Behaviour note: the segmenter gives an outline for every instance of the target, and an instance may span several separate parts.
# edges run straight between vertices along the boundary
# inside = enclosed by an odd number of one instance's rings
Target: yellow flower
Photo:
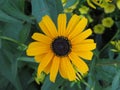
[[[41,72],[45,72],[47,74],[51,73],[50,74],[50,80],[53,82],[55,82],[58,71],[62,77],[71,81],[77,80],[76,79],[76,73],[74,66],[78,69],[81,74],[82,75],[83,75],[88,72],[89,69],[87,65],[82,59],[83,58],[91,61],[93,54],[92,50],[96,48],[96,44],[94,43],[93,39],[86,39],[92,34],[92,30],[90,29],[83,31],[87,24],[87,20],[85,17],[81,18],[79,16],[75,15],[73,15],[68,23],[68,25],[66,25],[66,14],[59,14],[57,21],[57,28],[51,19],[48,15],[45,15],[39,23],[39,25],[42,30],[44,34],[38,33],[37,32],[32,35],[32,37],[35,41],[29,44],[27,51],[26,51],[28,56],[35,56],[35,58],[36,62],[40,63],[38,67],[37,73],[38,77],[41,73]]]
[[[102,24],[99,24],[95,25],[93,29],[94,31],[94,33],[99,34],[103,34],[105,29],[105,28]]]
[[[102,22],[103,26],[108,27],[106,28],[111,28],[113,26],[114,22],[114,21],[111,17],[107,17],[103,19]]]
[[[113,4],[106,4],[106,6],[104,8],[104,12],[107,13],[111,13],[115,11],[115,5]]]

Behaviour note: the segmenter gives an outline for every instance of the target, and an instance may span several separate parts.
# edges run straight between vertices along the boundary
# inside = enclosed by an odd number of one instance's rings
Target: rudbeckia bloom
[[[38,77],[41,73],[41,72],[45,72],[47,74],[51,73],[50,74],[50,80],[53,82],[55,82],[56,77],[58,73],[59,72],[62,77],[71,81],[77,80],[76,79],[76,70],[82,75],[86,74],[87,73],[89,69],[87,65],[82,59],[83,58],[91,61],[93,54],[91,50],[92,50],[96,48],[96,45],[92,39],[86,39],[92,34],[92,30],[90,29],[83,31],[87,24],[87,20],[85,17],[81,18],[79,16],[75,15],[73,15],[68,23],[68,25],[66,25],[66,14],[59,14],[57,21],[57,28],[51,19],[48,15],[45,15],[39,23],[40,28],[41,28],[44,34],[40,33],[37,33],[37,32],[32,35],[32,39],[36,40],[28,45],[27,54],[29,56],[34,56],[36,61],[36,62],[40,63],[38,67],[37,73]]]

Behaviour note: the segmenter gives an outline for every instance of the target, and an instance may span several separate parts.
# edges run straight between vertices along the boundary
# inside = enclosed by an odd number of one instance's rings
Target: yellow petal
[[[72,44],[76,44],[80,43],[80,42],[88,37],[92,34],[92,30],[90,29],[89,29],[85,31],[75,37],[71,40]]]
[[[34,58],[37,63],[40,63],[42,59],[43,59],[46,54],[42,54],[40,55],[36,55]]]
[[[72,81],[74,81],[76,79],[75,70],[73,68],[72,63],[71,65],[70,61],[68,57],[63,57],[65,58],[61,59],[62,63],[60,64],[62,64],[62,68],[65,70],[67,71],[65,71],[67,75],[69,80]]]
[[[51,67],[52,63],[52,59],[46,67],[45,66],[44,72],[47,74],[51,73],[50,72]]]
[[[64,36],[65,35],[66,25],[66,14],[59,14],[58,19],[58,32],[59,36]]]
[[[60,58],[58,57],[56,55],[52,61],[52,65],[50,71],[50,80],[53,82],[55,82],[58,71],[59,68]]]
[[[50,44],[52,40],[52,39],[47,36],[40,33],[35,33],[32,35],[32,39],[33,39],[40,42],[47,44]]]
[[[68,78],[66,71],[66,69],[63,65],[62,62],[63,64],[63,60],[61,60],[63,58],[60,58],[60,60],[59,72],[62,77],[66,79]]]
[[[75,52],[76,54],[82,58],[86,59],[87,60],[91,60],[93,55],[93,52],[89,51],[83,51],[79,52]]]
[[[71,18],[69,22],[68,23],[66,33],[67,36],[72,30],[73,32],[73,30],[78,22],[79,22],[80,18],[81,17],[75,14],[71,17]]]
[[[74,52],[79,51],[87,51],[92,50],[96,48],[96,44],[94,43],[89,43],[87,44],[81,44],[73,45],[72,47],[72,51],[76,51]]]
[[[55,25],[51,19],[48,15],[47,15],[43,17],[41,22],[39,24],[43,32],[48,36],[52,37],[53,38],[57,36],[57,30]]]
[[[35,42],[37,41],[30,43],[28,46],[28,48],[37,48],[45,46],[46,45],[47,46],[49,46],[40,42]]]
[[[71,52],[69,55],[69,57],[72,62],[77,68],[82,75],[86,73],[86,71],[87,73],[89,69],[86,63],[78,57],[75,53]]]
[[[41,62],[38,67],[37,74],[38,77],[40,75],[43,70],[44,72],[45,66],[46,68],[48,64],[49,64],[52,59],[54,55],[50,50],[43,59],[42,61],[41,59]]]
[[[46,44],[43,44],[39,42],[34,42],[30,43],[27,50],[26,51],[27,55],[30,56],[38,55],[42,54],[47,53],[50,48],[50,46]]]
[[[80,44],[85,44],[90,43],[94,43],[94,40],[92,39],[88,39],[81,41]]]
[[[51,38],[53,38],[48,29],[42,20],[40,23],[39,21],[39,25],[40,27],[44,33],[45,34]]]
[[[85,28],[87,24],[87,20],[88,21],[85,17],[83,17],[76,26],[73,30],[69,35],[68,38],[69,36],[70,40],[81,33]]]

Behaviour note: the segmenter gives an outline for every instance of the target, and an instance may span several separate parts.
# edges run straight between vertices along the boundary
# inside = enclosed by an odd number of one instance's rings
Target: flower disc
[[[60,36],[56,38],[55,38],[52,43],[51,47],[54,53],[58,56],[64,56],[68,55],[68,54],[71,50],[71,45],[69,41],[66,37]]]

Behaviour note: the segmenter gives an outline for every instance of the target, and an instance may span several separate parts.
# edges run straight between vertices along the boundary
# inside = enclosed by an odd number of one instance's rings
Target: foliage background
[[[118,52],[112,52],[111,49],[114,48],[110,43],[113,40],[119,40],[120,38],[120,10],[116,7],[115,11],[113,13],[107,14],[105,13],[103,9],[98,6],[95,6],[98,8],[94,9],[92,8],[87,4],[86,0],[68,0],[65,7],[63,7],[62,2],[59,0],[0,0],[0,90],[120,90],[120,53]],[[101,19],[107,16],[109,16],[113,18],[115,23],[114,24],[111,28],[106,28],[104,34],[98,34],[92,33],[94,34],[90,37],[93,38],[97,44],[97,48],[94,52],[94,56],[92,61],[88,62],[90,69],[88,76],[85,77],[84,80],[76,82],[70,82],[66,80],[65,80],[58,75],[56,82],[57,83],[51,83],[49,80],[49,76],[46,76],[43,82],[41,80],[39,85],[35,80],[37,65],[38,65],[35,61],[34,63],[34,59],[35,58],[26,56],[25,50],[26,50],[28,44],[32,41],[31,39],[31,35],[35,32],[40,32],[40,30],[38,24],[38,22],[42,19],[40,18],[46,14],[50,15],[54,22],[56,23],[56,19],[58,14],[64,12],[64,9],[70,7],[70,6],[75,4],[76,1],[79,1],[79,4],[74,8],[73,12],[69,12],[67,13],[68,17],[72,15],[74,13],[80,15],[79,8],[83,5],[84,5],[88,6],[90,10],[89,12],[90,13],[83,15],[87,17],[88,15],[92,17],[93,21],[94,22],[89,22],[88,27],[93,28],[96,24],[101,22]],[[117,2],[115,0],[113,3]]]

